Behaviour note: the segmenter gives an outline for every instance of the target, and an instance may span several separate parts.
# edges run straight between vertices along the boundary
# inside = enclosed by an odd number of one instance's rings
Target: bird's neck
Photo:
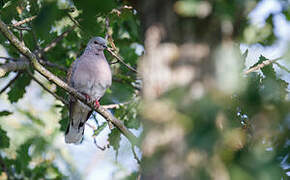
[[[90,55],[91,57],[91,55],[95,56],[99,56],[103,57],[104,55],[104,54],[103,50],[99,50],[94,48],[91,48],[87,47],[84,52],[83,55]]]

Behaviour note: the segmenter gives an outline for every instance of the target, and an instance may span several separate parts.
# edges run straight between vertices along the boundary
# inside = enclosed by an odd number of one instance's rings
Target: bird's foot
[[[99,108],[100,106],[100,104],[98,100],[94,100],[87,94],[85,93],[81,93],[85,96],[86,100],[90,103],[93,103],[95,108]]]
[[[94,104],[95,106],[95,108],[99,108],[100,106],[100,104],[98,100],[95,100]]]

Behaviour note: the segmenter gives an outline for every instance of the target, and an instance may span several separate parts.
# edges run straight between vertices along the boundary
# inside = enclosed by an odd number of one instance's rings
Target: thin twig
[[[129,103],[130,102],[124,102],[126,103],[113,104],[105,105],[101,106],[106,109],[115,109],[116,107],[116,109],[120,108],[120,107],[125,105]]]
[[[105,39],[108,40],[109,35],[110,37],[109,23],[109,19],[107,16],[105,20],[106,34]]]
[[[113,52],[111,48],[107,48],[107,51],[113,56],[120,62],[124,65],[130,70],[136,73],[138,73],[136,69],[125,63],[122,58],[117,55],[117,54]]]
[[[77,25],[73,25],[72,27],[65,31],[60,35],[54,39],[54,40],[49,43],[51,44],[49,44],[44,48],[40,50],[41,54],[48,51],[56,46],[58,42],[62,40],[64,38],[71,32],[73,31],[76,26]]]
[[[276,62],[273,63],[275,64],[280,68],[289,73],[290,73],[290,70],[288,69],[284,66]]]
[[[132,144],[137,144],[138,140],[136,136],[130,131],[127,128],[123,123],[123,122],[118,119],[111,114],[111,112],[110,112],[101,106],[96,108],[94,102],[92,102],[88,101],[86,97],[75,89],[71,87],[66,83],[49,71],[43,66],[38,62],[37,57],[36,55],[32,53],[30,49],[20,42],[18,38],[8,29],[6,24],[0,19],[0,30],[5,37],[9,40],[11,44],[15,46],[19,52],[29,59],[31,64],[36,71],[37,71],[50,81],[51,81],[57,85],[65,90],[73,96],[89,106],[91,108],[97,112],[105,118],[108,122],[112,122],[127,138]]]
[[[258,66],[253,67],[243,73],[246,75],[250,73],[258,70],[264,67],[265,66],[266,66],[275,62],[283,58],[284,57],[278,57],[280,58],[275,58],[277,59],[263,61],[262,63],[257,65]]]
[[[28,73],[36,83],[38,83],[41,87],[52,95],[57,99],[59,100],[66,105],[68,105],[68,101],[65,99],[59,96],[55,93],[52,91],[47,87],[39,80],[32,74],[29,72]]]
[[[24,30],[27,31],[31,31],[31,28],[27,27],[15,26],[9,26],[9,29],[12,28],[22,31]]]
[[[1,89],[0,94],[1,94],[15,82],[16,79],[17,81],[17,77],[18,79],[21,73],[20,71],[16,76],[11,79],[6,85],[7,86],[5,86]]]
[[[77,20],[75,20],[68,12],[67,15],[69,18],[74,24],[75,25],[81,29],[82,29],[80,25]]]
[[[111,30],[109,25],[110,25],[109,17],[107,16],[105,20],[105,27],[106,31],[105,35],[106,34],[105,38],[109,43],[113,49],[115,52],[117,48],[116,47],[114,43],[114,41],[112,37],[112,30]]]
[[[138,157],[136,153],[134,147],[136,146],[132,145],[131,148],[131,149],[133,153],[133,155],[136,160],[138,164],[141,164],[141,161]]]
[[[0,57],[0,59],[10,60],[13,62],[8,62],[2,65],[0,65],[0,77],[4,76],[7,73],[11,71],[17,71],[27,69],[25,68],[29,67],[29,61],[25,60],[21,59],[23,58],[17,59],[16,59],[9,57]],[[42,60],[44,59],[39,59],[39,63],[46,66],[50,67],[57,68],[60,70],[67,72],[68,70],[69,69],[65,67],[57,64],[51,63],[53,62]]]
[[[41,59],[39,59],[40,64],[50,67],[59,69],[60,70],[67,72],[68,70],[69,69],[64,66],[52,63],[52,62]]]
[[[98,148],[103,151],[106,150],[106,146],[101,147],[101,146],[98,145],[96,139],[95,135],[92,136],[92,137],[94,141],[94,143],[96,146]],[[96,128],[97,127],[95,127],[87,122],[86,121],[86,125],[89,126],[95,133]]]
[[[31,21],[37,17],[35,16],[31,16],[33,17],[29,17],[23,20],[17,22],[12,25],[15,27],[16,27]]]

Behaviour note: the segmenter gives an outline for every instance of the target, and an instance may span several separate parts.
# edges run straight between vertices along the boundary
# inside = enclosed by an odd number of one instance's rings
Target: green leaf
[[[119,146],[120,148],[120,142],[121,138],[120,134],[121,135],[119,130],[116,128],[114,128],[109,135],[108,142],[109,140],[110,146],[112,146],[114,150],[118,152]]]
[[[60,19],[65,15],[65,11],[58,8],[57,3],[56,1],[51,2],[47,2],[47,0],[43,5],[43,6],[36,18],[33,22],[33,26],[38,36],[45,40],[49,38],[52,37],[47,35],[50,34],[50,31],[55,22]]]
[[[74,0],[73,2],[77,9],[81,11],[81,13],[78,18],[82,20],[79,22],[85,34],[84,38],[87,38],[89,34],[89,36],[94,36],[99,35],[104,32],[102,32],[102,24],[101,24],[97,22],[97,18],[104,14],[109,13],[112,9],[116,7],[116,4],[114,0],[108,0],[104,1],[100,0],[84,0],[80,1],[78,0]]]
[[[2,129],[0,125],[0,149],[4,148],[8,148],[10,144],[9,139],[7,136],[7,132]]]
[[[0,0],[0,9],[3,7],[5,3],[4,0]]]
[[[65,132],[68,124],[69,123],[68,108],[65,106],[63,106],[60,113],[61,113],[61,120],[59,122],[60,126],[60,130],[63,132]]]
[[[28,169],[28,165],[31,160],[31,156],[29,154],[29,148],[31,147],[33,140],[34,139],[29,139],[17,149],[16,168],[16,170],[19,174],[22,171],[26,171]]]
[[[10,24],[12,19],[17,17],[18,15],[16,8],[19,4],[20,0],[10,0],[12,1],[8,1],[3,4],[3,8],[1,8],[1,12],[0,14],[2,19],[6,21],[4,22]]]
[[[25,87],[28,86],[31,80],[31,77],[26,73],[22,73],[19,77],[13,84],[11,87],[10,91],[8,93],[8,99],[9,99],[11,103],[16,102],[21,98],[22,98],[25,92]]]
[[[12,112],[6,111],[0,111],[0,116],[7,116],[12,114]]]
[[[267,58],[262,55],[260,55],[258,62],[253,65],[248,69],[250,69],[262,63],[263,63],[263,61],[269,60]]]
[[[99,127],[98,125],[98,127],[95,131],[94,129],[94,133],[93,136],[97,136],[100,132],[102,132],[103,129],[107,126],[107,122],[102,123]]]

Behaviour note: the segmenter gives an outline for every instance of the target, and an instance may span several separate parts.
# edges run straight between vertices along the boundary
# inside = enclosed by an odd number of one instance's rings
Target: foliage
[[[46,0],[42,1],[27,0],[23,1],[18,0],[12,1],[0,1],[1,12],[0,17],[9,25],[36,15],[36,19],[24,24],[20,27],[32,29],[27,31],[12,28],[13,33],[23,40],[28,48],[33,51],[41,50],[47,46],[63,32],[70,31],[67,36],[60,41],[50,50],[42,55],[45,60],[68,69],[71,64],[83,51],[88,40],[93,36],[105,36],[108,30],[105,24],[106,17],[109,19],[109,27],[115,44],[117,48],[116,51],[123,57],[124,61],[133,67],[137,67],[137,60],[138,56],[135,51],[134,43],[140,43],[139,34],[139,21],[136,15],[132,10],[127,9],[121,10],[121,16],[111,10],[119,8],[124,4],[113,0],[105,1],[50,1]],[[28,138],[24,136],[25,141],[14,150],[16,154],[14,157],[5,150],[1,155],[0,162],[1,172],[5,172],[6,176],[13,179],[61,179],[65,178],[55,165],[54,162],[34,153],[36,151],[46,153],[52,143],[53,137],[34,137]],[[115,76],[119,78],[113,85],[101,102],[103,104],[112,104],[118,102],[123,102],[130,101],[135,93],[134,88],[131,83],[135,81],[136,75],[119,64],[116,64],[111,67]],[[26,88],[31,82],[31,77],[28,73],[24,71],[11,86],[8,92],[8,100],[12,103],[16,103],[24,97],[26,92]],[[37,128],[47,128],[47,123],[45,119],[42,119],[29,110],[18,108],[16,111],[32,122],[34,126],[29,126],[27,122],[22,122],[23,124],[20,132],[25,133],[30,128],[37,132]],[[60,113],[59,121],[60,125],[60,131],[65,132],[68,121],[68,107],[56,103],[53,109]],[[118,129],[113,129],[109,136],[110,144],[117,152],[120,146],[120,133]],[[10,57],[17,59],[21,56],[2,35],[0,37],[0,43],[5,47],[8,52]],[[15,139],[7,138],[7,132],[0,128],[0,148],[9,148],[9,143]],[[140,124],[135,115],[127,118],[129,128],[138,128]],[[46,67],[52,72],[62,79],[66,79],[66,73],[62,69]],[[57,86],[55,93],[60,96],[68,99],[67,93]],[[94,132],[95,137],[106,127],[107,123],[103,123]],[[1,111],[0,116],[7,116],[13,113],[6,111]],[[127,104],[117,112],[122,113],[127,110]],[[136,108],[131,104],[130,108],[131,112],[137,113]],[[112,56],[106,53],[106,56],[109,61],[114,61]],[[74,23],[78,26],[71,30]],[[59,128],[53,131],[59,132]]]
[[[108,36],[109,46],[124,59],[124,62],[138,70],[139,74],[133,72],[121,63],[112,63],[113,84],[101,100],[101,104],[124,104],[111,110],[115,117],[124,122],[125,126],[131,130],[144,130],[142,135],[143,143],[141,147],[144,153],[141,162],[141,171],[130,174],[126,179],[137,179],[141,174],[144,179],[279,179],[286,179],[289,171],[289,108],[290,110],[288,83],[279,76],[276,65],[270,64],[265,66],[258,72],[242,75],[240,64],[244,64],[248,54],[248,49],[244,54],[233,52],[232,62],[237,59],[236,67],[230,66],[225,73],[238,69],[238,91],[227,92],[220,89],[207,76],[219,76],[213,73],[214,61],[218,64],[222,63],[228,53],[233,51],[226,47],[220,59],[215,60],[215,54],[224,44],[245,43],[250,44],[257,43],[268,46],[276,42],[278,37],[274,32],[275,26],[275,14],[270,14],[262,26],[257,26],[250,23],[247,15],[258,1],[221,0],[217,1],[184,0],[168,1],[156,9],[146,5],[128,8],[125,1],[113,0],[71,0],[1,0],[0,5],[0,16],[14,34],[21,39],[30,50],[40,53],[54,41],[61,37],[53,47],[41,55],[41,59],[56,66],[46,68],[65,81],[68,68],[83,51],[89,39],[94,36]],[[13,110],[0,110],[0,176],[9,179],[66,179],[53,157],[61,159],[65,165],[69,165],[54,142],[57,135],[65,132],[68,122],[68,107],[54,100],[48,109],[51,114],[39,113],[30,107],[21,103],[24,97],[32,95],[26,90],[34,81],[28,72],[38,75],[30,69],[23,71],[7,91],[7,101],[13,105]],[[208,68],[196,85],[194,81],[176,84],[162,92],[158,90],[166,86],[166,83],[150,88],[158,92],[158,98],[148,100],[142,96],[138,82],[146,83],[140,75],[143,71],[138,60],[143,53],[143,46],[148,53],[151,45],[160,38],[160,43],[153,48],[158,54],[153,54],[155,62],[161,61],[163,53],[167,55],[173,52],[166,48],[179,46],[178,51],[171,62],[164,63],[173,73],[172,77],[178,79],[176,67],[183,66],[190,67],[200,63],[203,66],[195,67],[196,76],[200,76],[201,68]],[[200,50],[182,52],[194,42],[198,42],[198,47],[207,46],[208,56],[200,61],[190,59],[192,54]],[[117,154],[121,146],[121,132],[114,127],[109,134],[107,141]],[[7,51],[10,57],[16,59],[23,58],[19,53],[4,37],[0,35],[0,43]],[[151,24],[160,24],[164,28],[160,36],[146,41],[150,33],[145,33]],[[44,84],[50,87],[54,93],[68,100],[68,93],[59,87],[55,87],[47,80]],[[106,122],[101,124],[97,121],[97,126],[92,135],[97,136],[110,125]],[[283,6],[288,3],[281,1],[282,13],[289,22],[290,17],[289,8]],[[17,22],[34,16],[35,19],[21,25],[22,30],[11,25]],[[270,60],[261,55],[257,61],[251,68]],[[201,83],[203,95],[192,96]],[[117,60],[106,51],[106,58],[111,62]],[[58,117],[58,125],[51,125],[49,120]],[[169,9],[173,9],[173,15],[163,16]],[[157,1],[147,1],[152,7]],[[131,1],[134,6],[142,1]],[[166,74],[152,72],[167,78]],[[7,123],[13,115],[13,123]],[[68,32],[66,36],[60,37],[64,32]],[[38,93],[39,98],[43,97],[43,93]],[[19,124],[13,124],[16,118]],[[71,175],[73,170],[67,168]],[[144,38],[147,44],[143,45]],[[146,59],[146,53],[142,60]],[[225,80],[222,85],[226,86]]]

